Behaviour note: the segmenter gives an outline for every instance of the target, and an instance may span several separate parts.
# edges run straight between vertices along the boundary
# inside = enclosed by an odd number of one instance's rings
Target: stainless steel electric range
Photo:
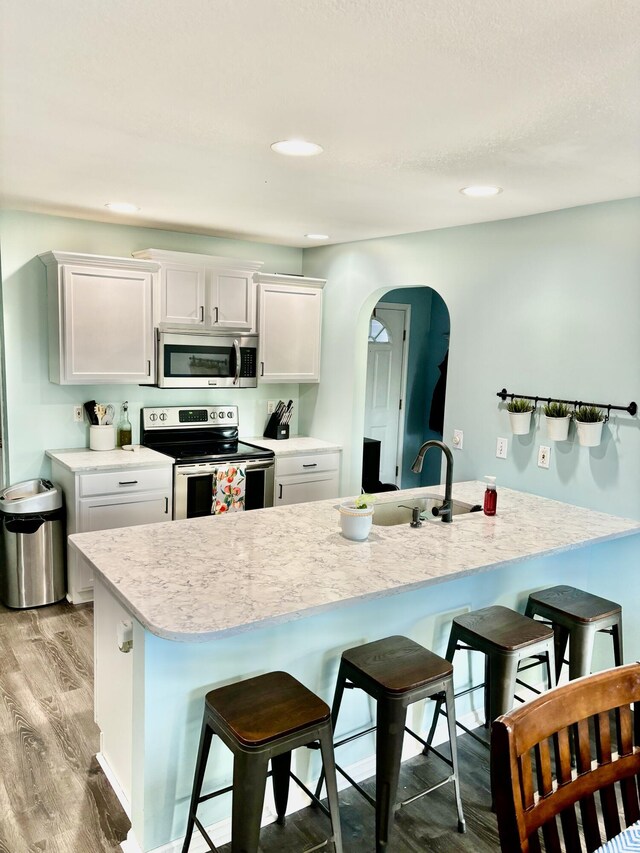
[[[141,409],[141,444],[175,458],[174,471],[173,516],[175,520],[211,515],[213,478],[220,467],[233,462],[246,470],[245,510],[274,506],[274,452],[238,440],[238,406],[159,407]]]

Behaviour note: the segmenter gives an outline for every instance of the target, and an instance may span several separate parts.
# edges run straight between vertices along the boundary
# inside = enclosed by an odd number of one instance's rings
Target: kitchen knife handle
[[[283,495],[283,486],[281,482],[279,485],[279,492],[278,499],[282,499]]]
[[[132,480],[134,481],[119,481],[119,485],[121,486],[132,485],[136,484],[139,482],[136,480]]]

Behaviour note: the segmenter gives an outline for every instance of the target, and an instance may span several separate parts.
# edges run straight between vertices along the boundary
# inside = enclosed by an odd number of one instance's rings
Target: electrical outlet
[[[82,423],[84,418],[83,405],[73,405],[73,421],[77,423]]]
[[[275,409],[275,401],[271,400],[270,400],[268,401],[267,402],[267,414],[270,414],[269,415],[273,413]]]
[[[461,450],[463,449],[463,431],[456,429],[453,433],[453,438],[452,443],[454,448]]]
[[[502,437],[497,437],[496,453],[496,457],[498,458],[507,459],[508,440]]]
[[[547,446],[540,445],[538,455],[538,466],[545,469],[549,469],[550,463],[550,452],[551,448]]]

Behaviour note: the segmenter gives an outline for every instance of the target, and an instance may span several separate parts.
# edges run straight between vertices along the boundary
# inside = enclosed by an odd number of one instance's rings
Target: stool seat
[[[464,640],[467,634],[479,650],[488,649],[506,651],[516,651],[551,637],[553,633],[552,629],[545,625],[508,608],[496,605],[474,611],[454,618],[453,623],[458,627],[458,637]]]
[[[406,637],[400,636],[393,636],[346,650],[343,654],[343,659],[363,678],[375,683],[385,691],[396,694],[401,694],[426,686],[433,681],[445,678],[453,674],[453,667],[451,663]]]
[[[563,585],[559,585],[530,594],[529,598],[538,605],[542,605],[549,611],[558,616],[567,615],[577,622],[588,623],[592,622],[621,613],[621,605],[614,602],[574,587]]]
[[[277,738],[285,737],[302,729],[328,720],[330,713],[328,705],[288,673],[279,671],[264,674],[210,691],[205,698],[206,707],[214,720],[229,731],[232,736],[245,746],[261,746]]]

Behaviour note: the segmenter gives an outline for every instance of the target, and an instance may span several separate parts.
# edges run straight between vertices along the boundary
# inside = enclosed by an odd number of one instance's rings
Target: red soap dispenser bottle
[[[488,516],[495,516],[497,504],[496,477],[494,476],[486,476],[485,478],[487,484],[484,496],[484,505],[483,503],[484,514]]]

